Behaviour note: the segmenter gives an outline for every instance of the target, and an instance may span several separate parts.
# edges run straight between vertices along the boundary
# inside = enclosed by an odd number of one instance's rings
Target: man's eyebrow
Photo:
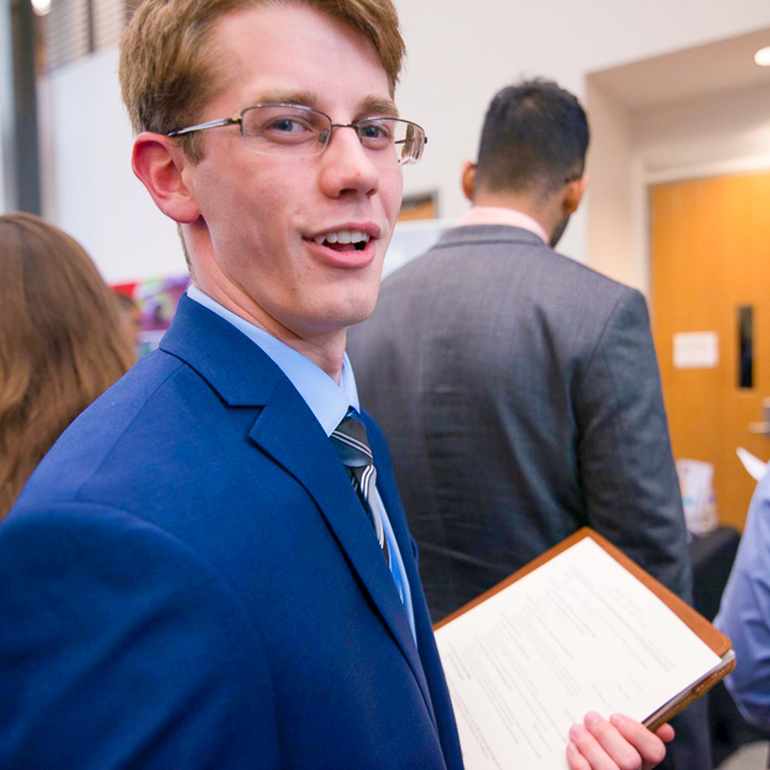
[[[314,92],[305,90],[295,90],[289,91],[278,90],[262,93],[259,99],[252,102],[252,104],[267,104],[265,103],[299,105],[317,108],[316,106],[320,101]],[[388,97],[370,96],[363,99],[357,112],[359,116],[380,115],[391,117],[398,117],[398,111],[393,101]]]
[[[252,104],[286,104],[306,106],[312,107],[315,102],[317,97],[313,92],[305,90],[290,90],[281,91],[278,90],[266,92],[261,94],[259,99],[252,102]]]
[[[398,117],[398,111],[393,101],[388,98],[376,97],[372,96],[365,99],[362,104],[361,113],[372,115],[381,115],[391,117]]]

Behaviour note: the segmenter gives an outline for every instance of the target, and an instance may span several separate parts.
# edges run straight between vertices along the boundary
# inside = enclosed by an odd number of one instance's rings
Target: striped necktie
[[[330,436],[332,443],[342,462],[346,466],[354,488],[373,527],[379,543],[388,562],[390,561],[387,544],[384,534],[382,516],[376,491],[376,472],[364,425],[354,416],[355,412],[351,407],[347,414]]]

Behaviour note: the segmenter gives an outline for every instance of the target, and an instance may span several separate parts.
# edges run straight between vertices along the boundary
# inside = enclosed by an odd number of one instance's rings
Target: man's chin
[[[312,328],[323,334],[328,334],[338,332],[343,332],[348,328],[364,321],[371,317],[375,308],[376,301],[358,301],[343,307],[338,307],[331,309],[327,307],[326,312],[318,313]]]
[[[361,282],[352,293],[348,292],[348,300],[343,312],[347,323],[344,325],[351,326],[361,322],[372,316],[375,311],[380,287],[379,272],[378,270],[376,284],[371,275],[365,282]]]
[[[348,321],[345,325],[348,327],[353,326],[366,320],[373,315],[375,308],[375,303],[372,303],[371,306],[362,307],[359,309],[352,310],[348,316]]]

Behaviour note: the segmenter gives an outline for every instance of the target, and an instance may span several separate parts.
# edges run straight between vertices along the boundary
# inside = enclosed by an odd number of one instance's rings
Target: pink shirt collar
[[[549,240],[544,228],[535,219],[524,213],[507,207],[473,206],[461,215],[455,223],[456,227],[475,225],[504,225],[522,228],[536,235],[547,245]]]

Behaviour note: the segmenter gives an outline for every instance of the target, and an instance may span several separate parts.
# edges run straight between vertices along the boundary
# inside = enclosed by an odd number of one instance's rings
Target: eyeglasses
[[[363,147],[388,160],[392,159],[402,165],[418,163],[428,139],[420,125],[408,121],[386,116],[373,116],[347,124],[333,123],[328,115],[307,106],[280,104],[260,104],[245,108],[238,117],[219,119],[169,132],[166,136],[173,138],[208,129],[238,124],[246,150],[265,155],[288,155],[307,157],[320,155],[331,142],[333,127],[348,127],[354,129]]]

